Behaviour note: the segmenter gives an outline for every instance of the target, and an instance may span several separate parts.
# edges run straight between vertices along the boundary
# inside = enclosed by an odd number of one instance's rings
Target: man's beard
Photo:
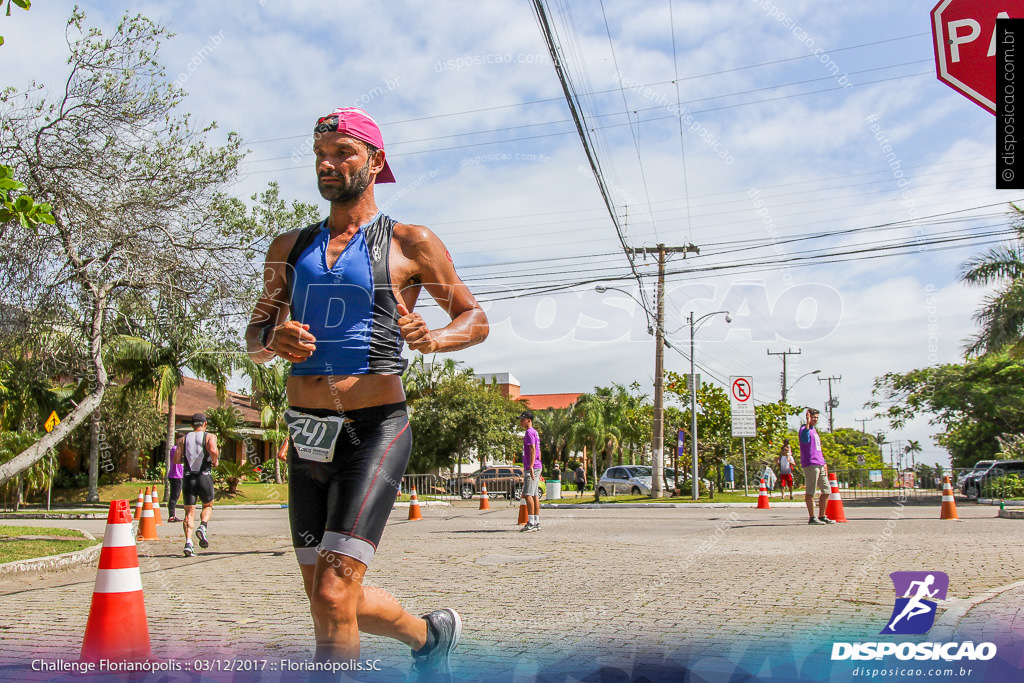
[[[369,171],[370,167],[370,159],[364,166],[348,179],[338,174],[328,173],[321,175],[335,178],[341,181],[339,185],[324,185],[318,176],[318,190],[323,198],[334,203],[345,203],[357,199],[364,193],[371,183]]]

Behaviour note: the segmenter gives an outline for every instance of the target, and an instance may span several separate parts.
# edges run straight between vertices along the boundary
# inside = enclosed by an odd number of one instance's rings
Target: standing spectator
[[[182,483],[184,464],[179,462],[175,463],[175,455],[178,448],[177,444],[173,444],[170,455],[171,465],[168,475],[169,493],[165,492],[169,516],[167,522],[172,523],[181,522],[182,520],[176,517],[176,510],[177,500],[182,490]]]
[[[779,456],[780,474],[779,481],[780,493],[783,498],[786,486],[790,487],[790,499],[793,500],[794,494],[793,489],[794,485],[793,476],[793,472],[795,465],[795,461],[792,455],[792,450],[788,439],[783,442]]]
[[[560,483],[561,483],[562,475],[559,465],[556,460],[554,464],[552,472],[552,478]]]
[[[835,522],[826,516],[825,511],[830,491],[827,475],[827,466],[822,452],[820,437],[815,428],[818,421],[819,411],[809,407],[806,412],[806,424],[800,427],[799,437],[801,460],[806,486],[805,501],[810,516],[808,524],[834,524]],[[815,519],[814,512],[814,496],[816,487],[822,490],[819,501],[819,515]]]
[[[581,497],[587,483],[586,472],[582,463],[580,463],[575,470],[575,481],[577,488],[577,498]]]
[[[533,427],[533,413],[525,410],[519,417],[521,427],[525,428],[523,454],[524,481],[523,496],[526,502],[528,515],[528,523],[520,530],[526,532],[539,530],[539,481],[542,465],[540,456],[539,435]]]

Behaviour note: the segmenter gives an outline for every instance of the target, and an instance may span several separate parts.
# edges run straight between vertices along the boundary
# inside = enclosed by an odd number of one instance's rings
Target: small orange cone
[[[836,474],[831,472],[828,475],[831,491],[826,505],[825,514],[826,517],[836,522],[849,522],[845,516],[843,505],[840,495]]]
[[[943,476],[943,490],[941,506],[940,519],[959,520],[954,497],[949,476]]]
[[[408,520],[421,520],[422,517],[415,487],[414,485],[411,490],[409,513]]]
[[[760,482],[758,500],[756,508],[759,509],[770,509],[769,499],[768,497],[765,480],[761,478]]]
[[[103,541],[98,570],[80,658],[84,662],[98,662],[104,659],[115,661],[142,661],[152,658],[136,544],[132,532],[132,518],[128,500],[116,500],[111,502]]]
[[[525,496],[520,496],[521,504],[519,508],[518,518],[517,525],[524,525],[528,523],[528,510],[525,498]]]
[[[158,486],[154,486],[152,490],[152,504],[156,525],[162,525],[161,511],[158,496]]]
[[[138,538],[145,540],[159,540],[156,528],[155,519],[152,506],[152,499],[151,494],[147,491],[144,497],[144,503],[143,510],[139,525],[139,533]]]
[[[482,494],[481,494],[479,510],[490,510],[489,499],[485,483],[482,487]]]
[[[142,513],[144,504],[144,494],[142,489],[140,489],[134,515],[134,521],[140,521]]]

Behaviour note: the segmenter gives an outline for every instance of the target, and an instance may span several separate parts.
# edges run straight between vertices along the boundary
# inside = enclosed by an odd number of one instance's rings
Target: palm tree
[[[127,385],[129,389],[155,388],[155,402],[167,404],[167,434],[165,442],[165,455],[166,471],[170,471],[170,452],[175,440],[176,408],[177,391],[184,384],[186,368],[199,378],[214,384],[218,398],[223,404],[227,398],[227,383],[233,367],[233,356],[224,345],[213,340],[203,331],[204,315],[203,310],[189,311],[183,302],[159,304],[159,313],[149,312],[147,324],[135,326],[152,335],[151,339],[125,334],[112,337],[108,351],[111,369],[128,377]]]
[[[595,491],[598,479],[597,458],[599,451],[606,454],[617,446],[619,441],[619,433],[616,427],[607,423],[605,415],[605,408],[602,398],[594,394],[582,394],[573,409],[574,423],[571,433],[574,446],[590,449],[593,466],[593,480],[595,484]]]
[[[564,466],[567,460],[572,438],[572,416],[569,408],[562,409],[548,408],[535,414],[534,420],[540,437],[542,454],[550,454],[551,460],[560,462]]]
[[[271,459],[273,460],[275,483],[282,483],[280,463],[276,456],[279,446],[288,437],[284,427],[284,414],[289,408],[286,386],[290,370],[290,364],[277,358],[272,364],[260,365],[246,361],[243,366],[245,374],[251,379],[252,393],[260,408],[261,426],[265,429],[272,445]]]
[[[923,451],[923,449],[919,441],[913,440],[909,440],[908,445],[904,447],[904,453],[912,457],[912,467],[914,467],[915,456]]]
[[[1012,344],[1010,355],[1016,358],[1024,356],[1024,256],[1024,209],[1012,204],[1012,225],[1017,235],[1012,243],[998,246],[965,262],[961,267],[960,279],[970,284],[982,286],[997,285],[996,292],[985,297],[982,307],[973,317],[979,325],[979,332],[970,342],[967,349],[968,355],[983,355]]]

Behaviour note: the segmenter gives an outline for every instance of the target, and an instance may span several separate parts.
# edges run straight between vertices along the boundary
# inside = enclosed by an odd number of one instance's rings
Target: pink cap
[[[354,107],[339,107],[330,114],[319,118],[315,128],[315,132],[323,132],[334,131],[349,135],[372,145],[383,152],[384,148],[382,135],[377,124],[364,110]],[[390,183],[397,182],[391,170],[385,155],[384,167],[375,179],[375,183]]]

